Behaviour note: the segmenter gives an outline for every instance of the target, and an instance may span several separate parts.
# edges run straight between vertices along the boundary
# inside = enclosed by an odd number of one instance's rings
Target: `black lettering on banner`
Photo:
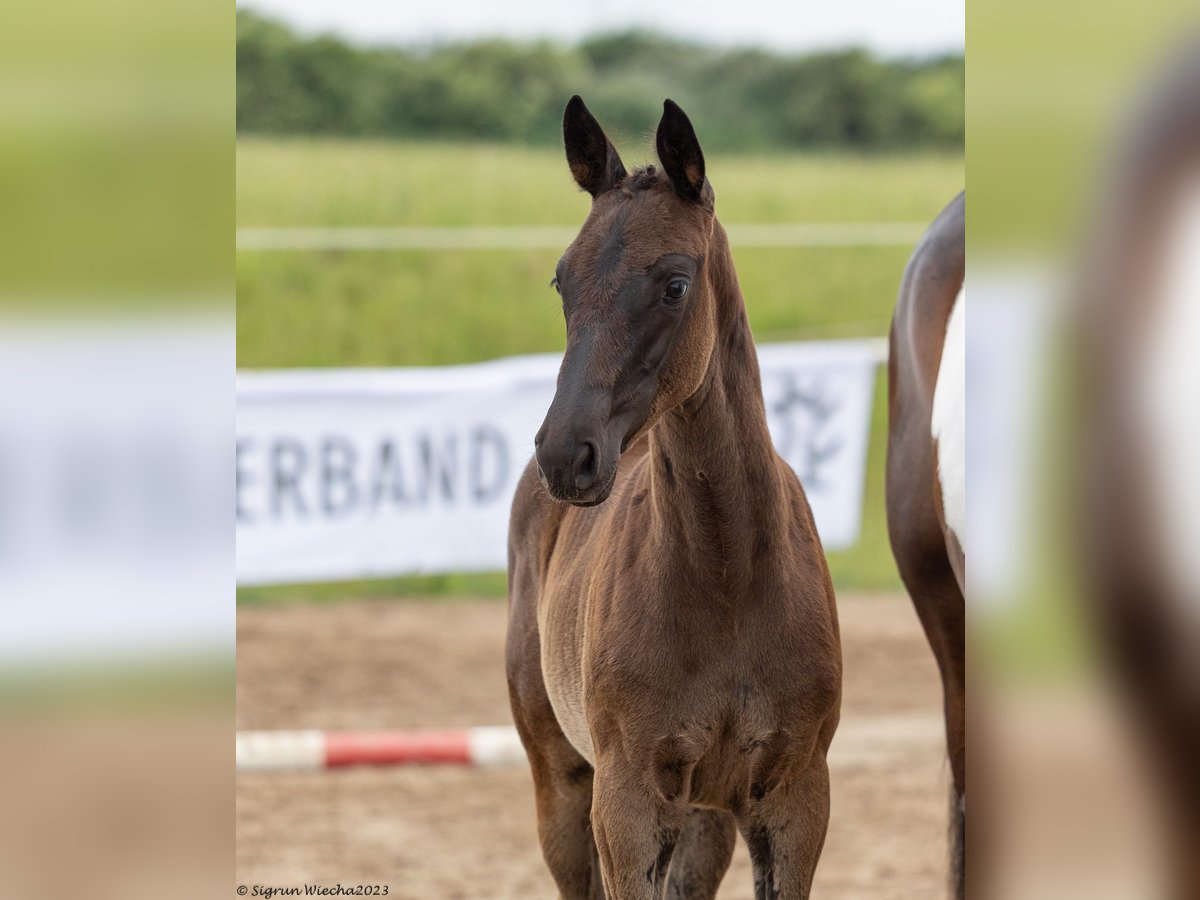
[[[439,486],[442,499],[453,503],[458,471],[457,440],[455,435],[445,435],[439,445],[435,446],[434,438],[428,434],[422,434],[418,440],[419,452],[422,463],[422,477],[421,488],[418,496],[423,503],[428,503],[432,490]]]
[[[408,500],[403,481],[403,467],[394,442],[389,436],[379,442],[374,476],[371,491],[371,512],[376,511],[385,498],[393,504],[399,506],[407,505]]]
[[[16,455],[6,433],[0,432],[0,563],[6,561],[15,550],[18,496],[16,491],[17,479],[17,466]]]
[[[253,517],[243,503],[243,490],[254,483],[250,473],[243,465],[244,455],[249,454],[253,447],[253,443],[249,438],[237,440],[235,448],[235,509],[237,522],[253,523]]]
[[[278,519],[283,517],[285,501],[288,497],[298,517],[304,517],[307,511],[300,485],[300,481],[307,467],[307,456],[304,446],[293,438],[278,438],[273,441],[271,450],[272,492],[271,508],[273,516]]]
[[[58,482],[57,511],[62,523],[64,535],[72,540],[93,538],[109,530],[114,510],[114,490],[118,490],[114,476],[118,467],[113,455],[115,449],[95,435],[82,433],[67,435],[57,452]]]
[[[340,436],[327,436],[322,440],[321,447],[320,493],[322,509],[327,516],[343,515],[351,511],[357,503],[358,489],[355,479],[357,452],[350,441]]]
[[[486,503],[496,498],[505,488],[509,474],[509,456],[507,442],[504,434],[492,426],[484,424],[476,426],[471,433],[470,460],[470,481],[472,497],[479,504]],[[489,456],[491,460],[490,466],[486,465]]]
[[[472,425],[459,432],[414,431],[399,435],[384,435],[359,442],[344,434],[327,434],[315,440],[283,435],[238,438],[235,447],[235,518],[240,525],[255,525],[267,514],[274,520],[308,518],[314,513],[333,519],[355,514],[373,514],[388,508],[413,511],[436,504],[483,506],[503,497],[510,487],[512,455],[506,433],[487,422]],[[267,495],[259,500],[263,485]]]

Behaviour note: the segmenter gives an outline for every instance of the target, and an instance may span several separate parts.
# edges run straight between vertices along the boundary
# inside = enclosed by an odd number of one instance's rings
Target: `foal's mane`
[[[619,188],[626,193],[631,195],[635,193],[653,189],[661,189],[669,186],[669,181],[663,171],[651,164],[635,168],[621,184]]]

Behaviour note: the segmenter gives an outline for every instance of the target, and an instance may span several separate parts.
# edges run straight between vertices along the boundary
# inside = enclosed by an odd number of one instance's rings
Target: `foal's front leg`
[[[688,813],[671,862],[666,893],[667,900],[714,900],[721,881],[729,867],[736,842],[737,831],[734,817],[726,810],[691,808]]]
[[[664,796],[653,784],[654,778],[636,769],[624,759],[610,760],[598,759],[593,790],[592,821],[607,900],[660,900],[665,894],[669,865],[686,817],[686,806],[678,799]]]
[[[750,852],[754,873],[756,900],[806,900],[810,895],[815,870],[826,835],[830,809],[828,765],[823,755],[815,755],[807,769],[794,778],[787,779],[772,787],[760,797],[752,798],[739,818],[739,825]]]

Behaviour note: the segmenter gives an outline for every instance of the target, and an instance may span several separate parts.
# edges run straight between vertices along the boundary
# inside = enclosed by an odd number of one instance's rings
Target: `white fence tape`
[[[578,235],[578,226],[548,226],[342,227],[245,227],[237,229],[236,246],[241,251],[348,251],[429,250],[563,249]],[[853,223],[796,223],[734,224],[727,227],[734,247],[840,247],[899,246],[911,248],[929,225],[921,222],[857,222]]]

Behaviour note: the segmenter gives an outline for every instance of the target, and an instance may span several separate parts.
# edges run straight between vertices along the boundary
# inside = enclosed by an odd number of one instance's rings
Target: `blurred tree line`
[[[239,133],[378,136],[551,144],[560,141],[562,107],[571,94],[581,93],[611,133],[627,138],[645,134],[657,120],[664,96],[677,100],[703,128],[705,146],[715,150],[838,148],[873,150],[925,147],[961,149],[964,141],[964,69],[962,55],[918,60],[882,60],[858,49],[790,56],[756,49],[719,49],[642,31],[593,37],[571,48],[547,42],[523,43],[495,40],[421,48],[363,48],[332,37],[300,38],[283,25],[246,10],[237,11],[237,126]]]

